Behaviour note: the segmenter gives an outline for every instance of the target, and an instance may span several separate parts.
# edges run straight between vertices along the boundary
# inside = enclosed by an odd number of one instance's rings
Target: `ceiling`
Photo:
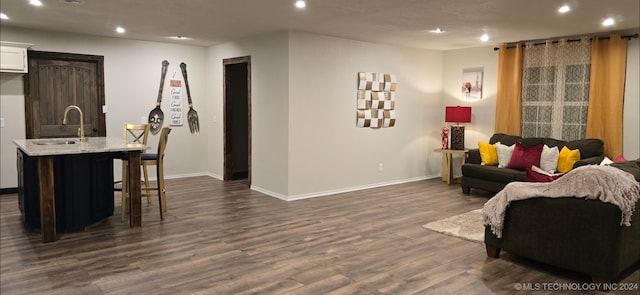
[[[132,39],[210,46],[276,31],[291,30],[372,42],[419,48],[446,50],[493,45],[517,41],[613,32],[637,32],[639,27],[640,1],[633,0],[507,0],[308,0],[305,9],[295,9],[294,0],[82,0],[41,0],[43,5],[39,7],[29,5],[27,0],[0,0],[0,10],[10,18],[1,22],[2,26],[10,26]],[[556,10],[564,3],[571,4],[572,10],[564,15]],[[604,28],[600,23],[608,17],[613,17],[617,24]],[[481,43],[480,36],[486,32],[491,38],[487,43]],[[125,27],[126,34],[115,33],[116,26]],[[445,33],[437,34],[429,32],[437,27],[444,29]],[[178,35],[189,38],[180,40],[170,37]]]

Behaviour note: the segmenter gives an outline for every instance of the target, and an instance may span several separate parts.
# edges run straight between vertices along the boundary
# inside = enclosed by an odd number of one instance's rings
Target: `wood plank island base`
[[[66,195],[56,196],[56,192],[66,192],[62,189],[56,189],[56,183],[61,184],[65,174],[61,167],[56,167],[55,162],[64,167],[65,161],[79,163],[80,167],[90,167],[99,166],[100,163],[94,164],[92,159],[112,159],[122,152],[128,152],[129,162],[128,178],[133,179],[140,179],[140,154],[147,146],[140,144],[130,144],[125,142],[120,138],[92,137],[85,142],[81,142],[75,138],[37,139],[13,140],[18,147],[19,169],[19,189],[22,193],[29,192],[29,187],[25,187],[25,179],[32,175],[37,175],[37,184],[30,184],[38,187],[37,210],[40,223],[41,242],[45,243],[57,241],[57,225],[66,228],[60,218],[56,219],[56,207],[70,208],[74,206],[56,201],[56,197],[62,198],[66,201],[74,198]],[[141,190],[140,183],[136,181],[129,181],[130,199],[130,227],[141,227]],[[104,173],[92,173],[86,170],[91,179],[81,179],[92,185],[96,183],[113,183],[113,174],[106,178]],[[22,196],[25,203],[20,204],[22,210],[25,217],[25,224],[29,224],[28,215],[31,209],[28,197]],[[72,228],[76,226],[89,225],[82,222],[92,222],[96,219],[90,217],[83,221],[67,223]],[[79,210],[89,210],[93,208],[81,208],[84,206],[76,206],[75,211],[70,211],[72,215]],[[93,194],[89,188],[88,196],[84,195],[85,199],[94,199]],[[113,207],[111,203],[111,212],[107,213],[110,217],[113,212]],[[110,202],[113,202],[113,194],[111,193]],[[96,207],[89,203],[85,203],[90,207]],[[109,216],[100,216],[99,218],[105,218]],[[74,187],[68,191],[74,191]]]

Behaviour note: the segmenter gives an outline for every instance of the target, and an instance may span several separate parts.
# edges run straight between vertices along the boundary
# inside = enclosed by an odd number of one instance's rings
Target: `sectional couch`
[[[519,170],[507,168],[500,168],[496,165],[481,165],[481,157],[479,149],[470,149],[465,163],[462,167],[461,187],[464,194],[469,194],[471,189],[478,189],[494,193],[496,193],[503,189],[509,183],[515,181],[527,181],[527,172],[524,170]],[[489,140],[489,144],[494,144],[498,142],[507,145],[513,145],[519,140],[525,147],[532,147],[540,144],[544,144],[550,147],[557,147],[560,149],[565,146],[572,150],[578,149],[580,152],[580,160],[575,163],[573,167],[578,167],[583,165],[598,164],[604,159],[604,142],[599,139],[586,139],[571,141],[566,141],[550,138],[523,138],[519,136],[509,135],[501,133],[495,133]]]
[[[631,217],[631,226],[621,226],[621,211],[617,206],[597,200],[578,198],[569,195],[565,198],[548,198],[540,197],[510,202],[505,212],[501,239],[492,232],[490,225],[485,227],[485,242],[486,252],[489,257],[499,258],[501,250],[554,266],[589,275],[593,282],[617,282],[623,276],[639,267],[640,259],[640,201],[635,202],[635,211]],[[492,192],[499,192],[509,183],[515,181],[527,181],[527,171],[480,164],[482,160],[479,150],[471,150],[468,155],[467,164],[463,165],[462,189],[465,194],[469,193],[471,188]],[[574,163],[574,168],[585,165],[598,164],[604,159],[603,152],[604,143],[598,139],[587,139],[568,142],[549,138],[525,138],[503,134],[494,134],[489,141],[492,144],[499,142],[510,146],[519,141],[526,146],[530,147],[543,143],[549,146],[567,147],[580,150],[580,160]],[[623,163],[615,163],[610,165],[632,174],[640,184],[640,159]]]
[[[561,268],[588,275],[594,283],[616,282],[640,267],[640,201],[636,201],[635,210],[631,216],[630,226],[621,225],[621,210],[615,205],[598,200],[569,197],[565,198],[549,198],[539,197],[530,199],[515,201],[510,203],[505,213],[502,237],[498,239],[489,226],[485,227],[485,246],[488,257],[498,258],[501,250]],[[610,165],[633,174],[636,181],[640,181],[640,159],[623,163],[615,163]]]

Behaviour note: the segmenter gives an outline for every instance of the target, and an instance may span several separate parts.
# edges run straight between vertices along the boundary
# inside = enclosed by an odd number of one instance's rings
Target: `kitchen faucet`
[[[67,116],[68,112],[72,109],[76,109],[79,112],[80,116],[80,126],[78,130],[79,141],[82,142],[86,142],[87,140],[84,135],[83,122],[83,113],[81,109],[78,106],[74,105],[70,105],[65,108],[64,112],[64,116],[63,120],[62,125],[66,125],[67,123]]]

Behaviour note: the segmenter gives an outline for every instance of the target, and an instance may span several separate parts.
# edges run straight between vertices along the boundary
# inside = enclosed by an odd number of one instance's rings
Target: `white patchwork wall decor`
[[[394,74],[359,72],[358,75],[357,98],[357,127],[363,128],[367,127],[372,128],[383,128],[395,126],[396,119],[395,104],[396,99],[395,92],[397,88],[397,79]]]

